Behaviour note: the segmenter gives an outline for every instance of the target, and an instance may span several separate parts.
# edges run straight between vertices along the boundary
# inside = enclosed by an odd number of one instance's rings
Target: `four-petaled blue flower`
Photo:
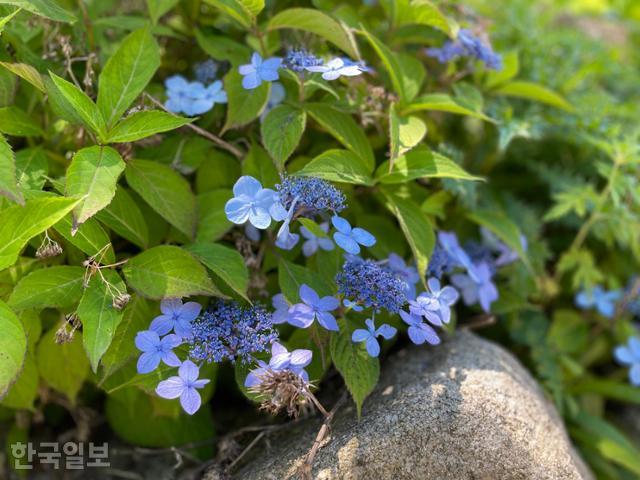
[[[168,99],[164,106],[170,111],[174,113],[183,113],[189,116],[199,115],[207,112],[217,103],[227,103],[227,95],[223,88],[222,81],[217,81],[206,88],[201,82],[189,82],[183,77],[179,75],[175,75],[165,80],[166,91]]]
[[[192,330],[192,326],[191,322],[197,318],[201,310],[201,305],[196,302],[187,302],[184,305],[180,299],[163,299],[160,306],[162,314],[154,319],[150,326],[150,330],[154,331],[161,336],[166,334],[173,330],[175,334],[182,338],[187,338],[191,336]]]
[[[308,257],[313,255],[317,252],[319,248],[326,251],[331,251],[336,247],[328,237],[319,237],[302,225],[300,228],[300,232],[306,240],[301,248],[304,256]],[[329,224],[325,222],[320,225],[320,229],[327,234],[329,230]]]
[[[432,345],[436,345],[440,343],[440,339],[434,329],[428,324],[424,323],[421,316],[411,314],[401,310],[399,313],[404,322],[409,325],[408,332],[409,337],[412,342],[417,345],[420,345],[426,342]]]
[[[438,243],[447,254],[453,266],[459,266],[469,270],[473,270],[473,264],[469,256],[460,245],[456,234],[451,232],[442,231],[438,233]]]
[[[387,324],[383,324],[377,330],[373,319],[368,319],[365,321],[367,329],[357,329],[352,332],[352,341],[355,343],[365,342],[366,350],[371,357],[378,357],[380,352],[380,346],[376,337],[381,336],[388,340],[394,337],[397,331],[397,329]]]
[[[450,286],[441,287],[440,281],[436,278],[430,278],[427,283],[430,291],[419,294],[415,301],[410,301],[410,311],[413,315],[424,316],[431,323],[440,327],[444,323],[449,323],[451,315],[451,306],[458,300],[459,296],[457,290]],[[432,314],[437,314],[437,321]]]
[[[137,363],[137,369],[138,373],[143,374],[149,373],[157,368],[161,361],[169,366],[176,367],[182,363],[172,349],[178,346],[182,343],[182,339],[178,336],[174,334],[167,335],[161,338],[156,331],[148,330],[139,332],[135,338],[135,344],[138,349],[143,352],[140,356]]]
[[[161,398],[170,399],[180,398],[181,405],[185,412],[192,416],[200,407],[201,403],[201,397],[197,390],[203,388],[211,380],[207,379],[198,379],[199,375],[199,369],[191,360],[187,360],[180,365],[178,372],[178,376],[174,376],[160,382],[156,388],[156,392]]]
[[[612,318],[615,312],[616,302],[622,298],[622,290],[616,290],[606,291],[600,286],[596,286],[590,290],[584,290],[578,293],[575,298],[575,302],[578,307],[582,309],[589,309],[595,307],[598,312],[605,317]]]
[[[250,64],[242,65],[239,68],[239,73],[243,75],[242,86],[246,89],[256,89],[263,81],[270,82],[278,80],[279,76],[278,70],[281,66],[282,62],[282,58],[274,57],[264,60],[262,58],[258,53],[253,53]]]
[[[272,305],[275,310],[272,316],[272,320],[273,324],[277,324],[288,323],[289,317],[289,311],[290,305],[283,294],[279,293],[272,297]]]
[[[245,387],[249,388],[254,387],[262,383],[265,374],[269,371],[276,372],[288,370],[300,376],[305,382],[309,381],[308,373],[303,369],[312,361],[312,351],[304,349],[297,349],[290,352],[282,345],[277,342],[273,342],[271,352],[271,358],[268,364],[263,361],[258,360],[258,368],[250,371],[244,383]]]
[[[335,243],[348,253],[352,255],[358,255],[360,252],[360,245],[371,247],[376,243],[375,237],[367,231],[361,228],[352,228],[349,222],[345,219],[336,215],[332,216],[332,223],[337,231],[333,236]]]
[[[212,103],[212,107],[215,103],[223,104],[227,103],[227,93],[223,89],[223,85],[222,81],[218,80],[206,87],[204,94],[204,99]]]
[[[477,265],[473,265],[467,274],[456,274],[451,276],[452,283],[461,291],[465,305],[473,305],[479,302],[483,310],[488,313],[490,310],[491,303],[498,299],[498,291],[492,280],[492,272],[490,267],[486,262],[482,262]]]
[[[614,351],[614,355],[617,361],[623,365],[630,366],[629,375],[630,383],[635,386],[640,387],[640,338],[636,337],[630,337],[627,344],[616,347]]]
[[[308,327],[317,319],[319,324],[328,330],[337,331],[339,330],[335,317],[329,312],[338,308],[340,303],[337,298],[330,296],[320,297],[312,288],[305,284],[302,284],[299,290],[299,296],[303,303],[294,304],[289,310],[289,323],[297,327],[304,328]]]
[[[283,220],[288,215],[286,211],[279,201],[277,193],[273,190],[262,187],[261,183],[256,179],[250,176],[243,176],[238,179],[233,188],[234,197],[227,202],[225,206],[225,212],[228,219],[235,224],[243,224],[248,221],[255,227],[259,229],[267,229],[271,223],[272,218],[277,221]]]
[[[356,76],[362,74],[364,70],[362,66],[356,63],[350,61],[348,62],[341,58],[334,58],[325,64],[321,65],[306,66],[305,69],[310,72],[322,73],[322,78],[328,81],[335,80],[341,76]]]

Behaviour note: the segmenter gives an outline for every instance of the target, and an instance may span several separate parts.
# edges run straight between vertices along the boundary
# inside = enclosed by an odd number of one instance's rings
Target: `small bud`
[[[115,309],[120,311],[121,310],[127,305],[131,298],[131,295],[127,293],[121,293],[119,294],[113,298],[113,302],[112,304]]]
[[[51,241],[39,247],[36,251],[36,258],[43,259],[57,256],[63,253],[63,249],[56,241]]]

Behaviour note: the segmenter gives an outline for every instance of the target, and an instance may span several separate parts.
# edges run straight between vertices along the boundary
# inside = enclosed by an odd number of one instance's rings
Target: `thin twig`
[[[488,314],[483,314],[472,318],[470,322],[462,326],[463,329],[475,330],[483,328],[494,325],[497,319],[494,315]]]
[[[217,136],[191,123],[184,125],[200,135],[228,151],[239,159],[243,158],[244,154],[241,150]],[[152,96],[145,92],[145,96],[156,106],[168,113],[172,113],[162,103]]]

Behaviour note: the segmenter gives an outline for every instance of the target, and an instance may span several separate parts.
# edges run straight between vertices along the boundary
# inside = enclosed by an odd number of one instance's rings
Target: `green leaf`
[[[135,345],[134,340],[138,332],[144,330],[148,329],[150,321],[158,312],[158,308],[157,304],[134,294],[124,310],[122,319],[117,327],[114,337],[108,349],[101,359],[104,370],[103,380],[107,378],[114,372],[130,360],[139,356],[140,352]]]
[[[514,81],[502,85],[493,91],[494,94],[517,97],[531,100],[543,103],[571,112],[575,110],[573,106],[557,93],[541,85],[532,82],[520,81]]]
[[[300,217],[298,220],[304,227],[317,237],[322,238],[328,238],[328,234],[321,228],[319,224],[312,220],[308,218],[304,217]]]
[[[38,395],[39,378],[38,371],[33,354],[29,351],[26,352],[22,369],[20,373],[4,398],[0,402],[0,406],[16,409],[23,409],[34,410],[33,406],[34,402]]]
[[[325,104],[317,103],[313,104],[306,104],[305,108],[312,118],[323,127],[342,144],[361,158],[369,171],[373,171],[375,164],[375,159],[371,145],[362,129],[356,123],[351,116]]]
[[[280,12],[270,19],[267,25],[267,29],[271,31],[284,28],[301,30],[312,33],[319,36],[332,43],[353,58],[358,58],[359,56],[354,44],[341,24],[328,15],[318,10],[306,8],[290,8]]]
[[[161,111],[152,110],[154,111],[144,111],[135,113],[125,118],[119,122],[108,132],[106,141],[109,143],[119,143],[132,142],[160,133],[176,129],[193,121],[191,118],[185,118]]]
[[[241,254],[234,249],[219,244],[211,243],[195,243],[184,248],[191,253],[228,285],[231,289],[250,302],[246,292],[248,287],[249,279],[249,274],[244,259]]]
[[[589,328],[583,317],[576,311],[565,309],[558,309],[553,312],[553,318],[551,326],[547,332],[547,342],[549,346],[562,353],[571,354],[582,352],[587,348],[589,341]]]
[[[76,330],[73,336],[73,340],[67,343],[57,344],[54,337],[59,326],[55,326],[45,333],[38,344],[36,352],[36,361],[40,375],[50,387],[66,395],[73,404],[80,389],[90,370],[89,363],[82,345],[82,334]]]
[[[397,114],[395,104],[392,104],[389,110],[390,162],[390,168],[392,168],[394,162],[397,157],[406,153],[422,141],[427,132],[427,127],[421,119],[415,116],[402,117]]]
[[[96,214],[97,219],[112,230],[117,234],[144,249],[148,247],[149,243],[149,231],[142,212],[138,206],[124,187],[118,186],[116,189],[115,194],[109,205]]]
[[[602,396],[606,398],[622,402],[640,405],[640,389],[627,383],[623,383],[618,381],[593,377],[589,378],[583,378],[572,384],[568,387],[570,393],[575,395],[586,394],[594,394]]]
[[[512,51],[502,55],[503,62],[502,69],[498,70],[487,70],[485,78],[485,84],[486,88],[491,89],[503,84],[516,77],[519,71],[519,63],[517,51]]]
[[[104,269],[101,275],[93,275],[88,285],[85,289],[77,309],[77,313],[83,325],[83,341],[93,372],[97,372],[98,365],[100,360],[109,347],[114,337],[116,330],[123,316],[122,312],[113,307],[114,296],[120,293],[126,293],[126,286],[120,277],[114,270]],[[106,280],[110,285],[105,284]]]
[[[100,252],[98,259],[102,264],[110,264],[115,262],[115,254],[108,235],[98,222],[94,218],[89,219],[84,223],[72,234],[72,218],[68,215],[58,222],[53,228],[70,243],[89,256],[94,256]]]
[[[16,203],[24,204],[24,198],[18,186],[16,167],[14,155],[10,145],[7,142],[4,136],[0,135],[0,193]]]
[[[521,260],[526,264],[528,268],[531,268],[530,262],[526,253],[523,248],[521,239],[522,235],[517,225],[505,215],[500,212],[485,210],[477,210],[466,215],[469,219],[486,228],[492,232],[510,248],[518,253]]]
[[[299,295],[299,290],[302,285],[306,284],[315,290],[321,296],[329,295],[333,293],[333,287],[328,283],[319,275],[311,270],[283,259],[280,259],[278,266],[278,276],[280,289],[287,299],[292,303],[296,303],[300,300]]]
[[[495,121],[481,112],[472,110],[459,103],[455,99],[448,95],[444,94],[426,94],[415,99],[407,107],[403,109],[403,114],[407,114],[419,111],[438,111],[469,116],[477,118],[494,123]]]
[[[66,266],[57,266],[36,270],[23,277],[16,285],[8,301],[9,305],[16,310],[22,310],[30,308],[57,308],[64,309],[72,307],[81,299],[85,269],[81,267]]]
[[[44,151],[40,148],[28,148],[20,150],[15,153],[15,163],[17,183],[20,188],[24,190],[41,190],[46,181],[45,177],[48,173],[48,161]]]
[[[4,27],[19,13],[22,11],[21,8],[17,8],[17,9],[1,18],[0,19],[0,35],[4,31]]]
[[[370,176],[368,167],[363,163],[362,159],[350,151],[337,149],[331,149],[324,152],[313,159],[300,170],[295,173],[295,175],[308,176],[316,177],[331,181],[345,183],[365,185],[373,185],[373,180]]]
[[[371,46],[379,57],[388,73],[395,91],[398,94],[401,104],[409,100],[403,79],[405,73],[399,60],[393,52],[383,43],[378,39],[369,33],[366,29],[362,28],[362,33],[367,39]]]
[[[224,86],[228,99],[226,123],[223,128],[223,132],[235,128],[245,125],[254,120],[261,114],[267,104],[270,93],[270,82],[264,82],[255,89],[247,90],[242,85],[242,77],[235,67],[224,77]]]
[[[396,21],[400,24],[416,24],[429,26],[442,31],[451,36],[456,27],[455,23],[451,21],[431,2],[427,0],[412,0],[406,9],[403,10]]]
[[[253,143],[242,163],[242,174],[254,176],[256,178],[266,187],[271,187],[280,182],[280,177],[277,169],[274,163],[265,150],[256,144]]]
[[[17,259],[21,251],[30,239],[54,225],[77,205],[80,200],[65,198],[40,198],[32,200],[28,200],[24,206],[16,205],[0,211],[0,270],[12,265]]]
[[[383,162],[376,171],[376,175],[375,182],[385,184],[393,184],[404,183],[421,178],[450,178],[462,180],[481,180],[481,178],[470,174],[463,169],[454,162],[438,153],[432,151],[426,147],[419,147],[395,160],[393,167],[390,172],[388,161]]]
[[[0,0],[0,4],[16,6],[35,14],[56,21],[68,23],[73,23],[77,20],[74,14],[60,7],[56,1],[52,0]]]
[[[233,195],[231,190],[222,189],[220,190],[215,190],[198,195],[197,199],[199,218],[196,235],[196,241],[203,242],[216,241],[234,226],[228,219],[224,211],[224,207],[227,202]]]
[[[72,111],[72,115],[78,117],[82,122],[86,126],[101,139],[104,139],[106,135],[106,125],[103,117],[99,109],[93,101],[83,92],[71,83],[56,75],[53,72],[49,72],[52,81],[61,97],[64,102],[60,107]]]
[[[14,74],[25,80],[43,93],[47,92],[42,78],[40,74],[33,66],[23,63],[0,62],[1,67],[2,66]]]
[[[172,225],[191,239],[194,235],[196,220],[196,200],[187,181],[178,173],[170,167],[153,161],[143,160],[133,160],[127,164],[125,175],[129,186],[136,192],[159,214]]]
[[[297,108],[287,105],[279,105],[271,110],[264,119],[261,125],[261,130],[262,142],[266,149],[274,160],[280,171],[284,170],[284,165],[299,143],[306,125],[306,112]]]
[[[386,199],[386,204],[389,209],[397,219],[410,247],[417,265],[418,272],[426,272],[427,266],[435,244],[435,235],[431,224],[424,213],[417,204],[410,200],[404,199],[394,195],[386,191],[383,191]]]
[[[143,28],[128,35],[113,55],[108,60],[99,77],[99,88],[97,104],[107,126],[110,127],[116,123],[131,104],[142,92],[153,76],[160,65],[160,50],[148,28]]]
[[[186,297],[194,295],[207,295],[222,296],[210,280],[205,269],[190,253],[176,246],[159,246],[150,249],[130,259],[124,267],[123,272],[129,285],[143,296],[156,299],[171,297]]]
[[[250,48],[225,36],[219,35],[214,35],[197,30],[195,30],[195,37],[198,44],[209,56],[218,61],[228,61],[234,66],[238,66],[246,63],[251,56],[252,52]]]
[[[75,208],[73,212],[73,233],[77,230],[78,226],[110,203],[115,193],[118,178],[125,168],[125,164],[118,152],[110,147],[94,146],[79,150],[74,156],[67,170],[66,181],[66,195],[80,197],[81,201]]]
[[[246,29],[249,29],[255,21],[255,14],[254,14],[244,6],[244,2],[241,0],[204,0],[206,3],[215,7],[237,22]]]
[[[38,136],[42,136],[44,132],[24,111],[17,107],[13,106],[0,108],[0,132],[10,135],[23,137]]]
[[[0,299],[0,328],[2,332],[0,336],[0,398],[3,398],[22,370],[25,359],[27,344],[27,340],[23,326],[19,319],[11,309]]]
[[[149,15],[153,23],[156,24],[161,17],[178,4],[179,0],[146,0]]]
[[[379,359],[369,356],[363,344],[352,342],[352,334],[356,327],[354,323],[347,320],[343,324],[339,333],[332,334],[330,345],[331,357],[336,368],[340,373],[357,406],[358,416],[360,418],[363,400],[372,392],[378,382],[380,371]]]

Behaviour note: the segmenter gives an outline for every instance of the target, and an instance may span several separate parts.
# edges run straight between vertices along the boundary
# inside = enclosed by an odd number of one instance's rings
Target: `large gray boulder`
[[[313,479],[364,479],[368,480],[431,479],[445,480],[482,479],[592,479],[592,475],[572,447],[560,418],[533,378],[513,356],[498,345],[466,332],[460,332],[436,348],[409,348],[385,360],[378,388],[364,403],[362,419],[358,422],[353,404],[344,404],[334,419],[330,438],[315,457]],[[297,478],[296,469],[313,443],[320,424],[318,419],[298,423],[292,428],[271,436],[235,474],[234,478],[245,480],[261,480]]]

